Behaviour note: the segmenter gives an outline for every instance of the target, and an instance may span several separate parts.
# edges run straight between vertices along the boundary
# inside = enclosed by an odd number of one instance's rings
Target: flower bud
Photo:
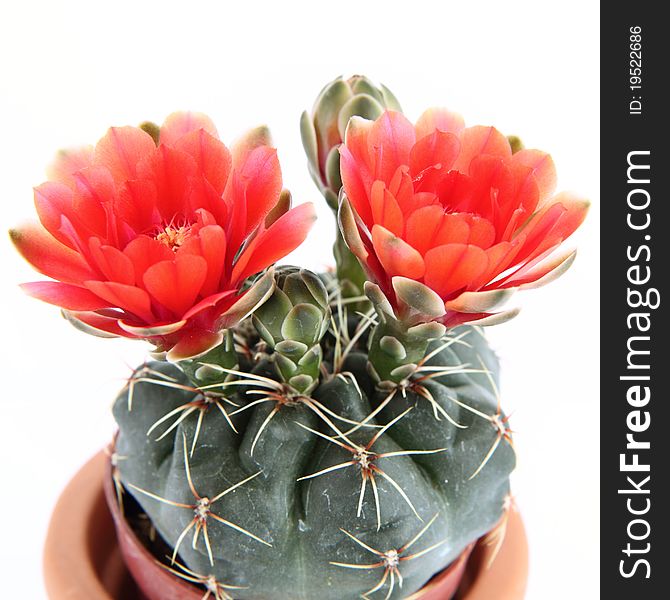
[[[276,276],[276,287],[269,300],[256,310],[253,316],[253,322],[260,336],[274,351],[273,356],[278,373],[283,380],[300,393],[308,394],[317,384],[322,356],[320,341],[328,328],[330,320],[330,311],[327,291],[320,278],[310,271],[293,267],[284,267],[277,270]]]
[[[352,116],[358,116],[373,120],[380,116],[386,109],[401,111],[400,105],[394,95],[383,85],[376,86],[366,77],[357,75],[345,80],[339,77],[327,85],[320,93],[314,105],[311,115],[306,111],[301,116],[301,135],[308,161],[311,176],[333,210],[337,210],[337,197],[342,184],[340,175],[338,146],[343,142],[347,124]]]

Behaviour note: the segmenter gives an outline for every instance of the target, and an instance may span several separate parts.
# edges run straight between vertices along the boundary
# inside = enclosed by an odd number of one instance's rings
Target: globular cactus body
[[[364,334],[343,357],[332,331],[321,340],[324,376],[308,395],[290,389],[275,361],[276,353],[265,355],[254,365],[241,355],[239,385],[196,389],[180,369],[167,363],[153,363],[138,372],[113,409],[119,427],[116,448],[120,481],[141,506],[174,553],[175,566],[235,587],[226,592],[238,599],[303,599],[406,598],[417,590],[501,519],[515,457],[499,412],[495,389],[497,362],[478,329],[460,328],[429,344],[423,374],[441,373],[422,380],[418,373],[396,386],[381,387],[369,373]]]

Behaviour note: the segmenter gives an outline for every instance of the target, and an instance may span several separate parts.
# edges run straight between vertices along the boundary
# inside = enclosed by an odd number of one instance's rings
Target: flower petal
[[[437,204],[420,208],[415,211],[408,217],[405,232],[405,238],[409,244],[415,248],[423,255],[433,246],[449,243],[467,243],[470,229],[466,220],[462,215],[445,213],[443,208]]]
[[[135,280],[140,287],[144,286],[143,278],[147,269],[158,262],[173,260],[174,254],[166,245],[154,239],[147,236],[141,235],[132,240],[125,248],[123,252],[129,259],[133,266],[134,270]]]
[[[177,254],[192,254],[202,256],[207,264],[207,274],[200,293],[205,297],[220,291],[220,285],[225,263],[226,253],[226,234],[219,225],[208,225],[200,229],[197,234],[189,237],[179,250]]]
[[[345,132],[344,145],[349,151],[354,161],[364,169],[368,178],[372,178],[373,165],[372,158],[369,152],[369,139],[374,121],[355,116],[350,119]]]
[[[442,218],[436,221],[437,226],[430,240],[431,247],[441,246],[447,244],[468,244],[471,236],[471,224],[470,226],[471,215],[464,213],[443,213]]]
[[[201,130],[213,137],[218,138],[217,130],[213,122],[207,115],[197,112],[183,112],[174,112],[167,117],[160,129],[159,143],[162,144],[174,145],[182,138],[188,134]]]
[[[205,177],[199,175],[194,177],[190,181],[191,185],[187,203],[188,207],[187,212],[196,213],[200,213],[203,209],[212,216],[212,222],[220,224],[224,226],[228,223],[228,207],[221,195],[209,182]]]
[[[282,216],[267,229],[260,233],[239,257],[233,269],[231,280],[235,282],[239,282],[271,265],[295,249],[304,241],[316,218],[315,206],[311,203],[304,203],[294,208]]]
[[[440,176],[450,170],[459,154],[460,146],[459,139],[453,134],[440,131],[435,131],[430,134],[420,138],[412,148],[410,154],[410,172],[413,179],[421,178],[422,189],[434,189],[429,180],[435,175],[435,168],[431,173],[431,168],[437,167],[437,172]]]
[[[444,215],[444,210],[441,206],[433,205],[419,208],[411,213],[408,217],[406,221],[404,236],[408,243],[423,255],[432,245],[432,241],[436,231],[440,224]]]
[[[216,312],[221,312],[227,309],[235,301],[236,290],[227,290],[208,296],[196,304],[183,315],[184,320],[192,319],[191,318],[208,309],[210,309],[218,305],[220,309]],[[224,304],[222,300],[228,300]],[[222,303],[223,307],[220,306]]]
[[[439,295],[427,285],[405,277],[396,276],[392,278],[392,285],[397,298],[400,302],[424,317],[424,320],[429,321],[442,316],[445,312],[445,306]]]
[[[373,183],[372,164],[368,149],[368,139],[373,122],[359,117],[352,117],[346,129],[345,142],[339,147],[340,159],[340,173],[344,190],[351,203],[352,207],[368,227],[372,227],[372,217],[369,202],[369,190]]]
[[[372,173],[375,179],[380,179],[386,183],[390,182],[397,169],[401,165],[410,165],[410,152],[416,140],[414,127],[408,119],[401,113],[394,111],[386,111],[378,119],[374,121],[370,130],[368,140],[368,151],[373,160],[373,168]]]
[[[59,182],[71,186],[74,184],[73,174],[80,170],[91,166],[94,158],[94,150],[93,146],[87,146],[79,148],[63,150],[59,151],[53,163],[47,169],[47,175],[49,180]]]
[[[425,258],[426,268],[425,283],[440,295],[443,299],[448,300],[453,294],[467,289],[486,269],[488,260],[485,252],[480,247],[464,244],[447,244],[432,249],[427,252]]]
[[[207,276],[207,264],[204,257],[179,253],[173,261],[168,260],[159,262],[148,268],[143,277],[144,284],[151,296],[177,316],[183,316],[194,304],[199,294]]]
[[[510,279],[505,285],[516,285],[522,290],[539,288],[555,280],[569,269],[576,257],[576,250],[568,250],[541,262],[533,268],[521,276]]]
[[[467,241],[468,244],[479,246],[483,249],[489,248],[495,240],[496,233],[494,225],[487,219],[476,215],[467,215],[467,219],[470,229]]]
[[[491,155],[506,159],[512,156],[511,148],[507,138],[494,127],[478,126],[474,126],[463,130],[460,135],[461,149],[459,156],[455,163],[453,168],[463,173],[468,173],[471,161],[476,157],[483,154]]]
[[[340,169],[345,193],[350,202],[352,207],[367,226],[371,228],[372,222],[372,216],[366,184],[358,165],[349,149],[343,145],[339,147],[340,157]]]
[[[104,275],[109,280],[133,286],[135,282],[135,273],[133,263],[123,252],[112,246],[102,244],[99,238],[93,237],[89,240],[90,254],[95,261],[97,267]]]
[[[518,238],[511,242],[501,242],[490,247],[485,250],[487,255],[488,263],[487,269],[483,272],[479,278],[474,281],[471,287],[474,290],[479,289],[492,281],[512,265],[523,244],[523,239]],[[496,286],[494,282],[490,287],[495,290]]]
[[[404,228],[404,221],[402,213],[398,204],[393,196],[386,188],[384,182],[378,180],[374,182],[371,191],[371,205],[374,222],[382,226],[396,235],[401,236]]]
[[[452,311],[470,313],[480,313],[487,312],[502,306],[515,291],[515,288],[501,290],[497,289],[486,291],[463,292],[455,298],[445,303],[445,308]]]
[[[388,276],[392,277],[398,275],[412,279],[419,280],[424,276],[425,268],[424,260],[420,253],[406,242],[381,226],[375,225],[372,230],[372,239],[375,252]]]
[[[559,203],[566,209],[566,212],[561,220],[557,233],[560,233],[562,239],[564,240],[571,236],[575,231],[583,222],[588,212],[590,205],[589,201],[571,192],[562,192],[554,197],[554,202]]]
[[[485,313],[475,314],[461,313],[457,323],[453,323],[452,327],[457,324],[467,324],[482,327],[486,327],[504,323],[514,318],[519,314],[520,310],[519,308],[514,308],[512,309],[496,313]]]
[[[224,193],[224,197],[228,214],[227,223],[225,231],[227,238],[227,243],[229,247],[226,260],[228,269],[232,268],[232,264],[238,252],[251,232],[247,232],[247,209],[246,194],[243,185],[237,172],[233,171],[228,184]]]
[[[68,235],[61,231],[62,215],[69,216],[73,214],[72,204],[73,200],[73,190],[69,187],[61,183],[53,182],[45,182],[34,189],[34,201],[37,213],[40,221],[44,227],[52,236],[65,245],[76,250],[76,244],[74,244]]]
[[[268,299],[276,287],[273,269],[269,269],[256,279],[251,286],[235,299],[234,303],[219,317],[219,325],[224,328],[232,327],[251,314]]]
[[[212,186],[219,196],[223,193],[232,167],[232,158],[227,146],[201,128],[186,134],[175,142],[174,147],[192,156],[200,172]]]
[[[526,237],[525,242],[517,257],[519,261],[531,260],[567,238],[578,228],[585,218],[589,207],[589,202],[569,192],[564,192],[555,197],[552,201],[534,215],[524,226],[521,231]]]
[[[168,360],[174,362],[192,358],[205,353],[220,344],[223,339],[223,333],[197,329],[183,332],[177,344],[168,351],[167,356]]]
[[[83,311],[96,310],[110,306],[109,302],[105,301],[90,291],[81,287],[60,282],[42,281],[40,282],[25,283],[20,285],[21,289],[29,295],[43,301],[60,307],[68,310]]]
[[[415,126],[417,140],[431,134],[436,130],[451,133],[458,133],[464,129],[464,121],[462,116],[456,113],[451,112],[443,108],[429,108],[419,118]]]
[[[63,310],[62,313],[65,319],[73,325],[77,329],[85,333],[99,337],[105,338],[124,337],[133,337],[132,335],[122,330],[118,324],[118,319],[90,311],[75,311]]]
[[[67,283],[80,283],[94,276],[93,272],[81,255],[56,240],[40,225],[36,223],[28,223],[19,228],[9,231],[11,240],[24,258],[36,269],[41,273],[54,279]]]
[[[115,282],[101,281],[92,281],[85,282],[85,286],[95,294],[107,301],[106,306],[117,307],[132,314],[147,323],[152,323],[156,320],[151,309],[151,302],[148,294],[143,290],[139,288]]]
[[[130,226],[135,233],[145,233],[154,228],[161,220],[156,206],[157,196],[156,188],[153,182],[145,180],[132,180],[123,183],[119,188],[117,196],[114,202],[114,212],[118,219]]]
[[[115,181],[120,182],[137,178],[137,167],[139,162],[154,152],[156,147],[151,136],[139,128],[126,126],[126,127],[111,127],[105,136],[96,144],[95,151],[94,164],[108,168]]]
[[[166,223],[171,223],[176,216],[189,217],[187,201],[191,184],[191,180],[197,173],[196,161],[188,154],[166,145],[160,145],[138,165],[137,169],[139,178],[152,182],[156,189],[156,205],[161,216]]]
[[[346,195],[343,195],[338,212],[338,224],[344,240],[347,246],[351,251],[362,263],[366,262],[368,256],[368,252],[362,239],[357,218]]]
[[[250,232],[263,220],[265,216],[277,203],[282,187],[282,176],[276,150],[267,146],[262,146],[253,150],[246,159],[240,169],[236,171],[245,190],[247,209],[246,232]],[[235,198],[239,202],[243,199]]]
[[[472,184],[472,188],[466,202],[457,204],[457,210],[474,213],[484,217],[504,228],[500,218],[500,213],[509,214],[516,208],[515,181],[512,173],[504,160],[499,157],[488,155],[481,155],[473,158],[469,167],[470,180]]]
[[[407,215],[417,208],[417,194],[415,194],[413,181],[409,171],[409,167],[405,165],[401,165],[396,171],[387,188],[395,198],[403,214]]]
[[[530,168],[539,188],[540,201],[550,197],[556,187],[557,177],[554,163],[552,157],[548,154],[539,150],[523,149],[513,155],[512,159],[512,163],[521,165]]]
[[[292,202],[292,196],[288,189],[283,189],[278,200],[276,205],[267,214],[262,225],[266,228],[270,227],[275,222],[283,215],[287,213],[290,210]]]
[[[128,333],[134,336],[144,338],[149,338],[157,336],[163,336],[175,333],[181,329],[186,325],[187,321],[183,320],[175,322],[163,324],[158,324],[148,327],[140,327],[129,324],[123,321],[123,319],[119,319],[118,322],[119,327]]]
[[[511,239],[517,230],[524,221],[537,210],[540,203],[540,188],[531,168],[518,164],[510,164],[511,172],[515,182],[515,189],[513,198],[507,198],[506,205],[500,206],[497,217],[497,236],[498,241]]]
[[[74,175],[75,189],[72,206],[78,221],[81,221],[94,234],[107,239],[115,239],[115,225],[112,213],[107,212],[113,204],[116,194],[115,185],[109,170],[103,167],[91,167],[80,171]]]
[[[263,146],[272,147],[273,145],[270,131],[267,126],[262,125],[247,131],[233,143],[231,150],[233,164],[233,168],[237,170],[241,170],[246,162],[250,154],[256,149]]]

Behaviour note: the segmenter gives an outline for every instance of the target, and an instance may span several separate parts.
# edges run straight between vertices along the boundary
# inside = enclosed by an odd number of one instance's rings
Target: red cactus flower
[[[61,155],[50,172],[51,180],[35,188],[35,203],[41,224],[30,224],[10,232],[16,247],[38,271],[54,280],[23,284],[23,289],[32,296],[64,308],[66,316],[88,331],[108,335],[147,339],[175,359],[193,356],[215,346],[222,338],[221,329],[233,324],[273,291],[272,275],[262,278],[249,289],[244,289],[245,280],[289,253],[303,241],[315,217],[313,206],[305,203],[289,211],[290,196],[282,190],[282,177],[275,149],[263,144],[264,135],[249,135],[231,151],[220,141],[211,119],[198,113],[174,113],[160,129],[158,145],[143,129],[131,127],[111,128],[95,147]]]
[[[513,153],[506,137],[492,127],[464,127],[461,117],[443,110],[430,109],[413,125],[400,113],[387,111],[374,122],[352,118],[340,151],[344,197],[340,207],[340,224],[346,241],[397,312],[415,320],[436,320],[446,325],[494,319],[490,311],[516,289],[538,286],[561,274],[571,264],[575,253],[552,253],[583,221],[589,203],[569,193],[552,195],[557,176],[550,155],[533,149]]]

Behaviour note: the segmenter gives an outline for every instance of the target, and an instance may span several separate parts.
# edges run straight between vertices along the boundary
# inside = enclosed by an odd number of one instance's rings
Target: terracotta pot
[[[52,600],[145,600],[137,593],[137,588],[124,563],[116,537],[115,528],[104,497],[103,480],[108,459],[104,452],[99,452],[72,479],[58,500],[50,522],[45,545],[44,560],[44,574],[48,596]]]
[[[45,546],[44,569],[47,592],[51,600],[201,600],[203,593],[172,575],[156,563],[151,555],[138,540],[117,509],[107,456],[102,451],[88,462],[72,480],[59,499],[51,520]],[[492,547],[478,543],[470,555],[471,548],[408,600],[471,600],[522,600],[525,592],[528,562],[528,552],[524,528],[518,513],[512,511],[502,547],[489,569]],[[105,500],[105,492],[110,499],[111,515]]]

